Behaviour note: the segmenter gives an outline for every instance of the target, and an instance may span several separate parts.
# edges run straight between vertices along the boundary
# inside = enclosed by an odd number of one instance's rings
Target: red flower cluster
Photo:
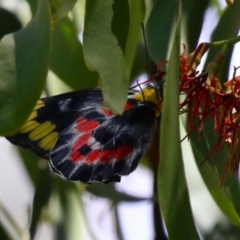
[[[181,56],[180,92],[186,95],[185,99],[180,103],[179,107],[181,112],[188,112],[188,134],[191,134],[194,130],[202,131],[205,119],[208,118],[212,119],[215,131],[218,136],[218,140],[211,153],[218,152],[222,147],[226,143],[230,144],[230,152],[225,171],[229,170],[234,173],[237,173],[240,159],[240,76],[236,76],[236,69],[232,80],[227,81],[223,88],[217,77],[218,72],[224,59],[224,53],[219,53],[212,62],[208,64],[207,69],[201,73],[197,72],[196,68],[199,63],[202,56],[208,50],[208,46],[202,42],[194,53],[187,56],[184,52]]]

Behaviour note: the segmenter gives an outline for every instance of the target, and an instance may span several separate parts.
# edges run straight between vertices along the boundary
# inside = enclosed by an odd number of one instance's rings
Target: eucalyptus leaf
[[[119,191],[115,188],[113,184],[110,185],[110,184],[106,186],[102,184],[95,183],[94,185],[88,186],[86,188],[87,191],[96,196],[104,198],[107,198],[115,203],[115,204],[123,202],[136,202],[150,200],[152,199],[146,198],[138,197],[127,194]]]
[[[219,176],[216,172],[214,167],[208,162],[205,162],[201,167],[200,165],[205,157],[207,156],[204,154],[208,154],[209,150],[203,152],[203,148],[199,148],[200,145],[203,146],[203,141],[199,141],[199,139],[193,140],[193,137],[191,137],[192,144],[194,156],[198,166],[199,166],[199,171],[207,187],[209,192],[216,203],[221,210],[229,220],[231,222],[235,225],[240,226],[240,219],[239,214],[236,210],[234,205],[227,191],[223,185],[221,188],[221,180]],[[234,192],[237,193],[237,191]]]
[[[239,10],[240,8],[240,1],[234,1],[234,3],[232,6],[228,6],[220,17],[219,21],[211,36],[211,42],[215,41],[226,40],[233,37],[237,36],[240,26]],[[228,74],[230,66],[230,60],[232,49],[230,49],[229,53],[231,53],[226,56],[227,60],[227,61],[224,62],[220,72],[221,76],[220,81],[223,82],[227,81],[228,77]],[[207,57],[206,63],[205,66],[211,61],[212,61],[217,54],[222,50],[218,48],[211,48]]]
[[[48,168],[48,166],[44,166],[46,167],[41,171],[37,187],[34,195],[33,204],[32,216],[30,228],[30,233],[32,240],[35,235],[37,227],[38,222],[41,216],[42,211],[44,207],[46,207],[52,192],[51,175],[49,174],[51,174]]]
[[[99,73],[100,78],[102,85],[104,100],[104,104],[116,113],[122,113],[127,98],[128,88],[127,70],[123,53],[116,38],[112,32],[112,27],[111,23],[113,18],[112,0],[107,0],[103,1],[86,1],[86,13],[83,40],[83,45],[84,53],[87,64],[90,69]]]
[[[60,183],[60,197],[63,211],[63,215],[64,230],[66,235],[66,239],[71,240],[73,240],[78,239],[76,240],[84,239],[83,219],[84,219],[82,215],[82,207],[78,191],[74,184],[70,183],[64,183],[63,181],[58,183]]]
[[[169,238],[182,240],[189,239],[200,239],[197,232],[193,218],[190,203],[184,168],[180,144],[179,121],[179,109],[178,105],[179,101],[179,86],[180,62],[179,58],[180,52],[180,18],[179,16],[176,26],[176,31],[174,35],[174,38],[170,53],[169,61],[167,69],[166,86],[164,97],[164,107],[162,115],[160,146],[160,164],[158,174],[158,194],[161,211],[167,230]]]
[[[51,14],[47,0],[40,1],[36,15],[30,24],[25,28],[15,33],[4,36],[0,43],[0,125],[0,134],[3,135],[15,133],[24,122],[30,113],[36,102],[40,96],[45,84],[45,80],[48,68],[48,57],[50,49],[50,30]]]
[[[97,85],[97,74],[94,72],[92,72],[87,68],[83,54],[83,48],[78,38],[78,34],[74,26],[74,22],[69,19],[66,17],[56,23],[52,35],[52,45],[50,59],[50,67],[53,72],[63,81],[68,85],[74,89],[78,89],[90,87],[93,87]]]
[[[55,23],[56,22],[59,21],[59,20],[68,14],[68,13],[74,6],[77,1],[78,0],[49,0],[50,5],[53,19]]]
[[[77,1],[78,0],[49,0],[49,3],[52,15],[52,19],[54,23],[60,20],[68,14],[69,12],[74,6]],[[33,15],[35,15],[37,8],[37,6],[38,0],[26,0],[29,4]]]
[[[144,20],[145,14],[145,4],[143,0],[135,1],[136,0],[131,0],[129,1],[130,5],[130,16],[129,33],[127,38],[126,47],[124,53],[126,61],[128,72],[128,76],[129,78],[132,70],[134,60],[136,53],[139,40],[140,34],[142,30],[141,28],[141,24]]]
[[[12,13],[7,10],[0,7],[0,39],[6,34],[14,32],[20,30],[21,28],[22,27],[20,22],[16,16]]]
[[[166,59],[169,46],[171,45],[170,40],[174,25],[174,21],[177,8],[177,4],[175,0],[161,1],[163,0],[156,0],[149,17],[146,27],[146,36],[147,44],[150,55],[155,63],[157,63]]]

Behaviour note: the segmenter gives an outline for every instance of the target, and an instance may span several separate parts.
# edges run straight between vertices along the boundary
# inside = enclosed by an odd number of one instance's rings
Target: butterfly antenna
[[[149,69],[149,63],[148,65],[149,61],[149,58],[147,49],[146,40],[145,34],[145,30],[143,22],[141,22],[141,25],[143,37],[145,47],[145,51],[146,63],[146,69],[147,67],[146,71],[147,69],[148,80],[150,78]]]
[[[139,79],[137,79],[137,86],[139,87],[143,97],[143,101],[145,102],[145,98],[143,90],[141,86],[141,84],[139,84]]]

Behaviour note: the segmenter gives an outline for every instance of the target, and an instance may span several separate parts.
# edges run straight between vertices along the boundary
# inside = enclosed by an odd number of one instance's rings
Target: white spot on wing
[[[59,109],[63,112],[68,110],[69,108],[69,103],[73,100],[70,98],[65,100],[59,101],[58,105],[59,103]]]
[[[96,141],[97,140],[93,137],[90,137],[87,143],[87,145],[91,147],[92,150],[100,149],[102,146],[102,144],[100,142]]]

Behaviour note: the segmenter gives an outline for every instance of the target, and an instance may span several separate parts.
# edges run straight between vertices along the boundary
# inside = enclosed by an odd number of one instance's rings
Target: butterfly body
[[[16,134],[6,137],[10,142],[32,151],[42,158],[48,159],[51,169],[65,179],[87,183],[96,182],[115,182],[120,181],[121,176],[130,174],[137,166],[141,158],[148,148],[151,140],[154,129],[156,116],[158,114],[160,102],[153,87],[149,87],[138,91],[129,91],[129,96],[124,111],[121,115],[116,115],[102,106],[103,100],[102,92],[100,88],[96,88],[77,91],[40,99],[33,110],[26,122]]]

